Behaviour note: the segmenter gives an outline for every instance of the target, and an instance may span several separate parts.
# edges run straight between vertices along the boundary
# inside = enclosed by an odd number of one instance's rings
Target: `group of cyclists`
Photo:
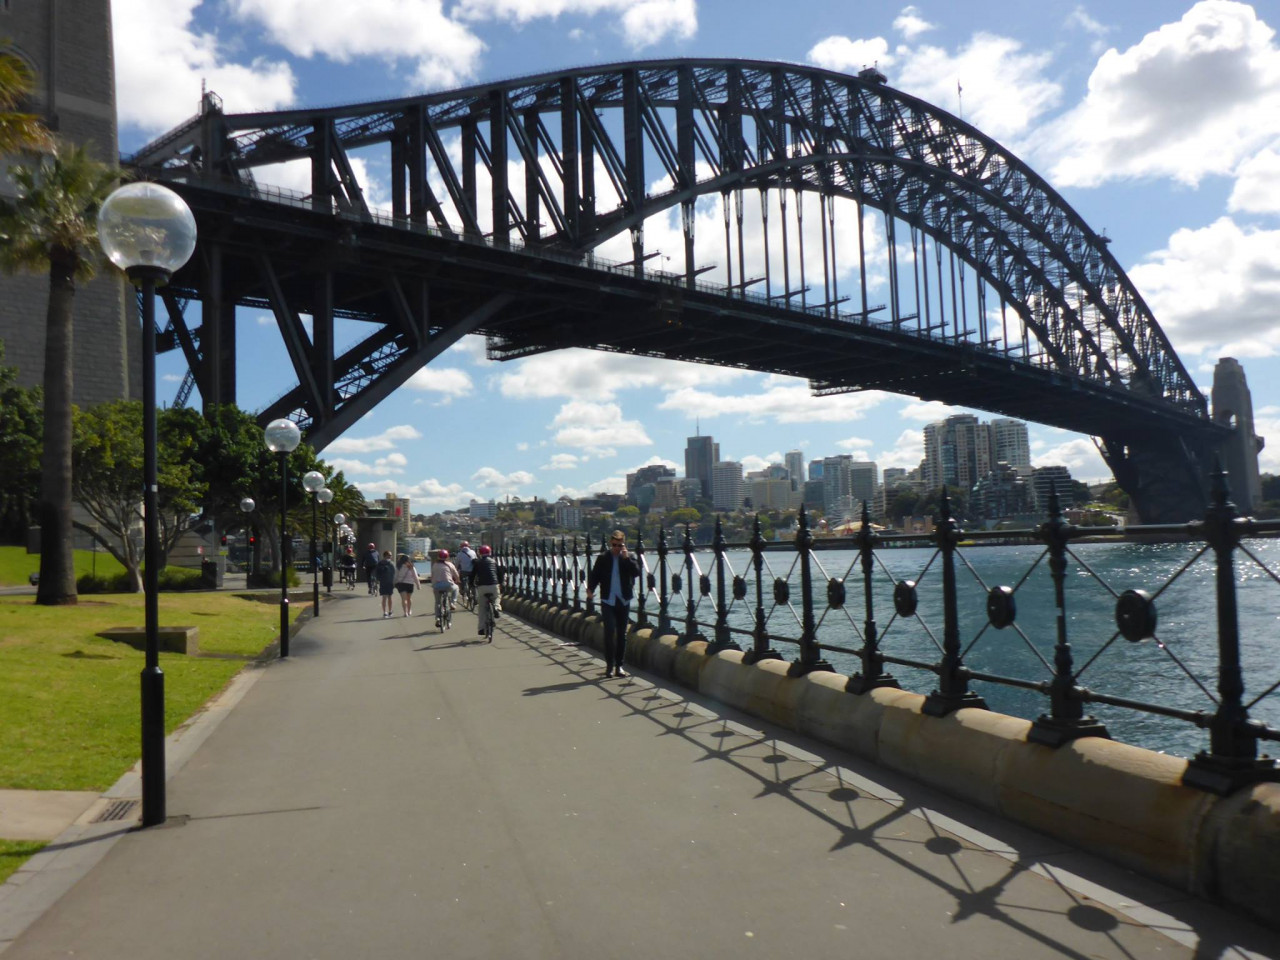
[[[494,621],[501,615],[501,590],[502,570],[488,545],[473,549],[468,541],[462,541],[454,558],[446,548],[432,552],[430,570],[427,580],[433,590],[435,601],[435,626],[443,632],[451,625],[453,607],[460,601],[469,609],[477,609],[478,625],[477,633],[491,641]],[[404,575],[394,574],[390,584],[382,584],[380,567],[386,564],[390,554],[379,555],[375,544],[371,543],[358,563],[350,546],[339,562],[341,577],[354,590],[356,568],[361,569],[367,582],[370,595],[383,595],[383,616],[390,608],[390,585],[401,592],[404,616],[412,616],[412,590],[420,581],[415,568],[407,556],[400,557],[399,569],[408,571]]]

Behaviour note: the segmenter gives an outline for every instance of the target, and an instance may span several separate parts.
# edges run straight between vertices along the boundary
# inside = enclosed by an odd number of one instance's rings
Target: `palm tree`
[[[23,112],[21,108],[33,85],[34,78],[28,64],[9,50],[0,50],[0,157],[24,150],[47,148],[52,143],[49,134],[38,116]]]
[[[116,170],[89,157],[86,148],[57,145],[30,165],[16,165],[8,171],[17,191],[16,199],[0,201],[0,267],[8,271],[48,272],[50,286],[47,310],[44,385],[45,412],[41,469],[42,482],[38,517],[41,529],[41,560],[37,604],[74,604],[77,599],[72,547],[72,485],[71,478],[73,355],[73,308],[77,282],[93,276],[100,258],[96,226],[96,214],[119,176]]]

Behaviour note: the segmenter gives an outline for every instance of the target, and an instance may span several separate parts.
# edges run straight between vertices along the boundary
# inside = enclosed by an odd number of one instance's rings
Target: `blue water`
[[[1065,592],[1066,628],[1079,684],[1097,693],[1213,714],[1218,693],[1218,630],[1215,597],[1216,568],[1212,552],[1185,566],[1202,548],[1197,544],[1082,544],[1074,547],[1068,563]],[[961,647],[966,665],[977,671],[1030,681],[1051,680],[1057,636],[1053,587],[1043,546],[960,548],[956,565]],[[882,550],[877,553],[871,593],[883,653],[929,663],[940,660],[943,638],[941,557],[931,548]],[[1280,608],[1280,585],[1270,571],[1280,570],[1280,542],[1272,540],[1246,544],[1260,563],[1238,551],[1235,568],[1242,670],[1250,716],[1280,729]],[[861,648],[865,611],[862,569],[855,551],[818,551],[812,572],[818,641],[825,647]],[[1086,711],[1105,723],[1112,738],[1183,757],[1209,748],[1209,732],[1189,722],[1102,704],[1087,704]],[[801,612],[799,563],[794,552],[767,552],[763,576],[765,617],[774,647],[787,659],[797,659]],[[1135,644],[1116,636],[1115,596],[1128,589],[1142,589],[1155,596],[1158,620],[1155,637]],[[973,679],[970,686],[993,710],[1033,720],[1050,709],[1046,694]],[[727,555],[731,571],[747,580],[747,599],[735,602],[727,585],[729,625],[747,630],[754,626],[755,576],[749,551],[732,551]],[[987,625],[986,591],[996,585],[1016,586],[1017,626],[999,630]],[[707,637],[716,618],[713,555],[702,552],[695,557],[702,572],[712,574],[713,596],[697,598],[695,615]],[[932,672],[890,664],[887,668],[903,688],[926,694],[937,689],[938,679]],[[917,580],[919,603],[916,618],[897,618],[892,602],[894,581]],[[843,674],[858,673],[861,661],[844,651],[824,649],[821,655]],[[827,607],[827,579],[844,579],[848,596],[842,609]],[[678,630],[683,628],[688,589],[670,601],[670,616]],[[786,578],[792,592],[789,605],[776,604],[773,598],[774,578]],[[657,620],[656,591],[645,600],[650,619]],[[1261,752],[1277,753],[1280,745],[1261,743]],[[735,633],[734,639],[747,649],[752,638]],[[657,573],[657,557],[648,557],[651,571]]]

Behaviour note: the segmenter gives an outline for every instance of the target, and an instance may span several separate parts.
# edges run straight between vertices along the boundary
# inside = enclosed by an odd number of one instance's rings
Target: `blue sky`
[[[1132,0],[1116,3],[1003,0],[853,4],[840,0],[392,0],[113,0],[121,146],[126,154],[196,112],[203,80],[230,112],[372,100],[608,61],[683,56],[741,57],[804,63],[853,72],[874,61],[894,86],[958,113],[1028,162],[1096,229],[1101,230],[1205,393],[1218,356],[1235,356],[1246,365],[1259,433],[1275,438],[1263,455],[1263,469],[1280,474],[1280,42],[1280,4],[1207,0],[1197,3]],[[471,499],[573,495],[621,488],[626,473],[645,463],[669,462],[682,472],[685,438],[699,428],[719,440],[722,456],[755,469],[798,447],[808,459],[848,452],[886,467],[918,464],[923,425],[959,410],[878,392],[812,399],[805,381],[573,350],[499,365],[484,359],[483,342],[470,337],[418,374],[321,454],[374,497],[393,491],[413,499],[415,512],[462,507]],[[254,410],[294,386],[272,318],[241,310],[239,376],[241,406]],[[1032,424],[1033,464],[1065,464],[1082,480],[1108,476],[1090,438]],[[161,358],[161,375],[175,393],[185,367],[177,351]],[[359,168],[372,201],[387,203],[373,163]],[[664,224],[650,224],[651,249],[661,249]],[[339,328],[336,342],[345,347],[359,334]],[[281,170],[279,185],[291,186],[294,172]]]

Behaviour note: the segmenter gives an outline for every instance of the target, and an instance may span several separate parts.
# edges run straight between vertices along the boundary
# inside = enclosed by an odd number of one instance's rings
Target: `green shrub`
[[[121,572],[113,574],[85,574],[77,579],[77,594],[125,593],[131,591],[131,579],[127,572]]]
[[[206,586],[200,570],[182,567],[168,566],[161,570],[158,579],[158,584],[160,592],[171,591],[180,591],[204,589]]]
[[[278,588],[280,584],[279,571],[272,569],[264,569],[256,573],[250,572],[247,576],[247,587],[260,589],[269,587]],[[300,577],[297,571],[292,568],[286,568],[286,584],[290,587],[297,587],[300,583]]]

